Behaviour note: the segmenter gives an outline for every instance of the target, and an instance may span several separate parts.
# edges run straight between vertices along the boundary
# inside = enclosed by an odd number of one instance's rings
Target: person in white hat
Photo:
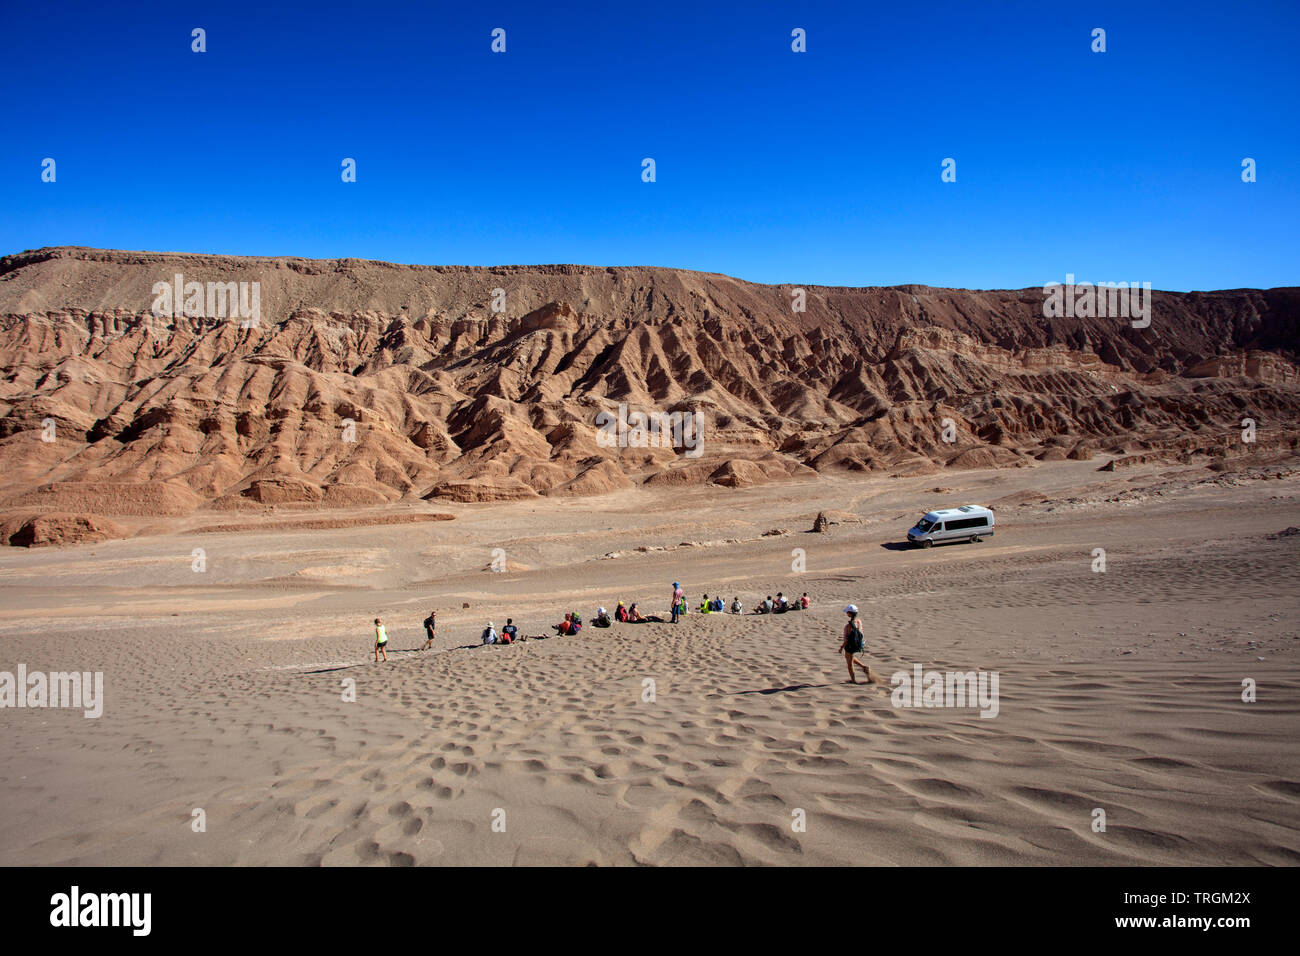
[[[852,603],[845,607],[844,612],[848,618],[843,633],[843,640],[839,650],[844,654],[848,669],[850,682],[857,683],[854,668],[855,663],[864,673],[868,683],[872,682],[869,667],[854,657],[865,649],[864,638],[857,606]]]
[[[489,621],[486,627],[482,633],[482,644],[496,644],[498,641],[498,636],[495,630],[493,622]]]

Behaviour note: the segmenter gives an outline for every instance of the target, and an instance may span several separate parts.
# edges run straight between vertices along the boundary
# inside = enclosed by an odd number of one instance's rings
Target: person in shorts
[[[375,656],[375,661],[378,663],[382,655],[384,661],[387,661],[385,646],[388,640],[385,628],[380,619],[374,619],[376,633]]]
[[[435,639],[436,623],[436,610],[432,610],[429,616],[423,621],[423,625],[426,632],[426,643],[422,649],[427,651],[433,644]]]
[[[843,631],[843,639],[839,649],[844,654],[848,669],[850,682],[857,683],[854,669],[855,665],[863,671],[869,684],[871,680],[870,670],[867,665],[856,659],[856,655],[862,653],[865,648],[864,638],[858,609],[856,605],[850,604],[844,610],[848,620]]]

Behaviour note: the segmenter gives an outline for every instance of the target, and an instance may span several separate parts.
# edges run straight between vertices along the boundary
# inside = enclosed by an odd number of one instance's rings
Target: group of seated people
[[[635,601],[628,607],[620,600],[612,617],[604,607],[599,607],[592,623],[594,627],[609,628],[615,620],[624,623],[640,623],[661,619],[647,617],[640,612]],[[770,595],[753,610],[755,614],[783,613],[787,611],[807,609],[811,604],[807,591],[795,602],[788,601],[782,592],[778,592],[775,601]],[[512,619],[508,618],[505,626],[498,633],[491,621],[482,633],[482,644],[511,644],[530,638],[520,637]],[[706,592],[699,607],[700,613],[729,613],[738,615],[743,613],[743,605],[737,596],[728,607],[719,594],[710,599]],[[580,632],[583,626],[582,616],[576,610],[565,614],[563,622],[551,626],[557,635],[574,635]],[[539,639],[546,635],[533,635]]]
[[[622,601],[619,601],[615,614],[618,621],[625,623],[644,623],[650,620],[639,611],[637,603],[633,602],[630,607],[626,607]]]
[[[754,609],[754,613],[759,614],[784,613],[790,611],[807,609],[810,605],[809,595],[805,591],[801,598],[794,602],[790,601],[779,591],[775,600],[770,595]]]
[[[579,633],[581,631],[583,624],[581,616],[578,612],[574,611],[566,614],[564,620],[558,624],[551,627],[560,635],[571,635]]]
[[[482,644],[512,644],[524,639],[519,637],[517,628],[513,623],[512,619],[508,618],[506,624],[499,633],[495,630],[493,622],[489,621],[481,636]]]
[[[789,611],[806,609],[811,605],[807,592],[803,593],[801,598],[794,602],[790,601],[779,591],[775,599],[770,595],[755,608],[753,613],[759,614],[782,613]],[[706,592],[703,597],[699,610],[702,613],[719,613],[728,610],[733,614],[743,614],[743,606],[738,597],[734,597],[728,609],[720,595],[710,599]]]
[[[726,612],[727,608],[722,597],[718,594],[711,600],[705,593],[698,611],[705,614]],[[734,597],[730,607],[730,614],[742,614],[742,605],[738,597]]]

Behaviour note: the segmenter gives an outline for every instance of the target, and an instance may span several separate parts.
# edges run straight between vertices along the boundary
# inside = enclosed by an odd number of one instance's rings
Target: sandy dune
[[[1295,471],[1283,468],[1224,477],[1201,467],[1140,466],[1120,475],[1097,475],[1095,463],[1065,461],[1009,471],[976,471],[925,478],[836,479],[747,490],[691,489],[490,505],[438,503],[457,520],[251,533],[173,533],[55,550],[0,550],[0,670],[103,670],[106,713],[96,721],[69,709],[3,711],[0,864],[665,864],[1293,864],[1300,861],[1300,645],[1300,536],[1267,537],[1300,522]],[[680,625],[623,625],[506,648],[473,646],[485,621],[513,616],[525,634],[541,634],[566,611],[634,600],[660,614],[673,579],[685,583],[693,609],[704,590],[753,603],[768,592],[811,593],[811,611],[774,617],[689,614]],[[973,709],[895,709],[886,687],[849,684],[836,645],[845,601],[864,608],[871,665],[883,676],[913,667],[999,672],[999,715],[985,720]],[[923,508],[964,500],[996,504],[999,526],[993,541],[913,552],[892,546]],[[390,662],[370,663],[373,616],[389,623]],[[421,653],[420,619],[440,607],[439,646]],[[827,535],[803,533],[819,509],[841,517]],[[526,571],[487,573],[494,547]],[[1243,678],[1258,682],[1258,702],[1241,702]],[[806,550],[807,572],[791,573],[792,548]],[[1090,570],[1095,547],[1107,549],[1106,573]],[[191,831],[193,809],[206,811],[207,832]],[[192,571],[193,548],[205,548],[206,571]],[[1092,831],[1094,809],[1106,811],[1106,832]],[[343,680],[355,680],[356,702],[342,701]]]

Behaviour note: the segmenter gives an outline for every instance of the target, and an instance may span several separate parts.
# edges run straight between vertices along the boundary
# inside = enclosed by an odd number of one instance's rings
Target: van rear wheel
[[[969,540],[971,544],[976,544],[980,543],[981,539],[980,535],[972,535]]]

